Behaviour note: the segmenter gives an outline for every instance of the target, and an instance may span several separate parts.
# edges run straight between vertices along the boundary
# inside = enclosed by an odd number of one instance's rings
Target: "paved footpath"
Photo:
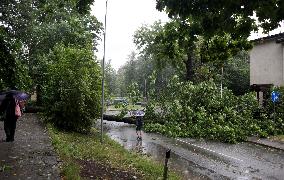
[[[3,142],[3,139],[5,139],[4,127],[3,122],[0,122],[0,179],[15,180],[24,180],[28,179],[35,180],[46,180],[48,179],[53,180],[60,179],[59,170],[59,163],[58,158],[52,146],[51,141],[47,133],[47,130],[39,120],[36,114],[24,114],[24,116],[19,119],[17,123],[17,127],[14,142]]]

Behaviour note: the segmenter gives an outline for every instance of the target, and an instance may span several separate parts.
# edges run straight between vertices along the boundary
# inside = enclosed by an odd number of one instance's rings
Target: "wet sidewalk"
[[[282,150],[284,151],[284,142],[279,141],[270,139],[268,138],[262,138],[254,137],[250,137],[249,139],[248,137],[248,142],[254,143],[257,144],[264,146],[267,146],[268,147],[277,149]]]
[[[48,179],[53,180],[60,179],[59,170],[58,168],[59,164],[57,156],[53,148],[46,129],[39,120],[36,114],[24,114],[24,116],[19,119],[17,123],[16,135],[15,136],[15,141],[11,143],[0,141],[0,179],[15,180],[21,179],[44,180]],[[5,139],[4,127],[3,122],[0,122],[0,140]]]

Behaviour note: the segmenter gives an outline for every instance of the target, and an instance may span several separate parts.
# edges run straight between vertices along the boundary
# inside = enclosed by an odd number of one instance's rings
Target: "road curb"
[[[284,151],[284,143],[279,142],[275,142],[268,139],[263,139],[252,137],[250,138],[248,138],[247,142],[248,142],[260,145],[267,147],[276,149]]]

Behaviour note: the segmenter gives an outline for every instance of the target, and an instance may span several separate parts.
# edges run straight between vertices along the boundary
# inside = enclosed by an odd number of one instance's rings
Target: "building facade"
[[[266,98],[266,92],[273,86],[284,86],[284,33],[278,34],[254,40],[253,41],[254,44],[252,49],[249,54],[250,54],[250,84],[252,88],[257,92],[257,96],[260,102],[261,101]]]

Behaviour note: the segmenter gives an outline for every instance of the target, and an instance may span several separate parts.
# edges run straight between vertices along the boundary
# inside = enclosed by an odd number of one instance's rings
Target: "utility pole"
[[[223,96],[223,76],[224,70],[223,72],[223,67],[222,65],[221,72],[221,85],[220,90],[221,88],[221,99]]]
[[[144,86],[145,88],[145,99],[147,102],[147,80],[145,76]]]
[[[102,91],[101,106],[102,106],[101,113],[101,138],[100,140],[102,144],[103,142],[103,123],[104,107],[104,84],[105,68],[105,59],[106,43],[106,30],[107,14],[107,4],[108,0],[106,0],[106,7],[105,20],[104,37],[104,52],[102,66]]]

